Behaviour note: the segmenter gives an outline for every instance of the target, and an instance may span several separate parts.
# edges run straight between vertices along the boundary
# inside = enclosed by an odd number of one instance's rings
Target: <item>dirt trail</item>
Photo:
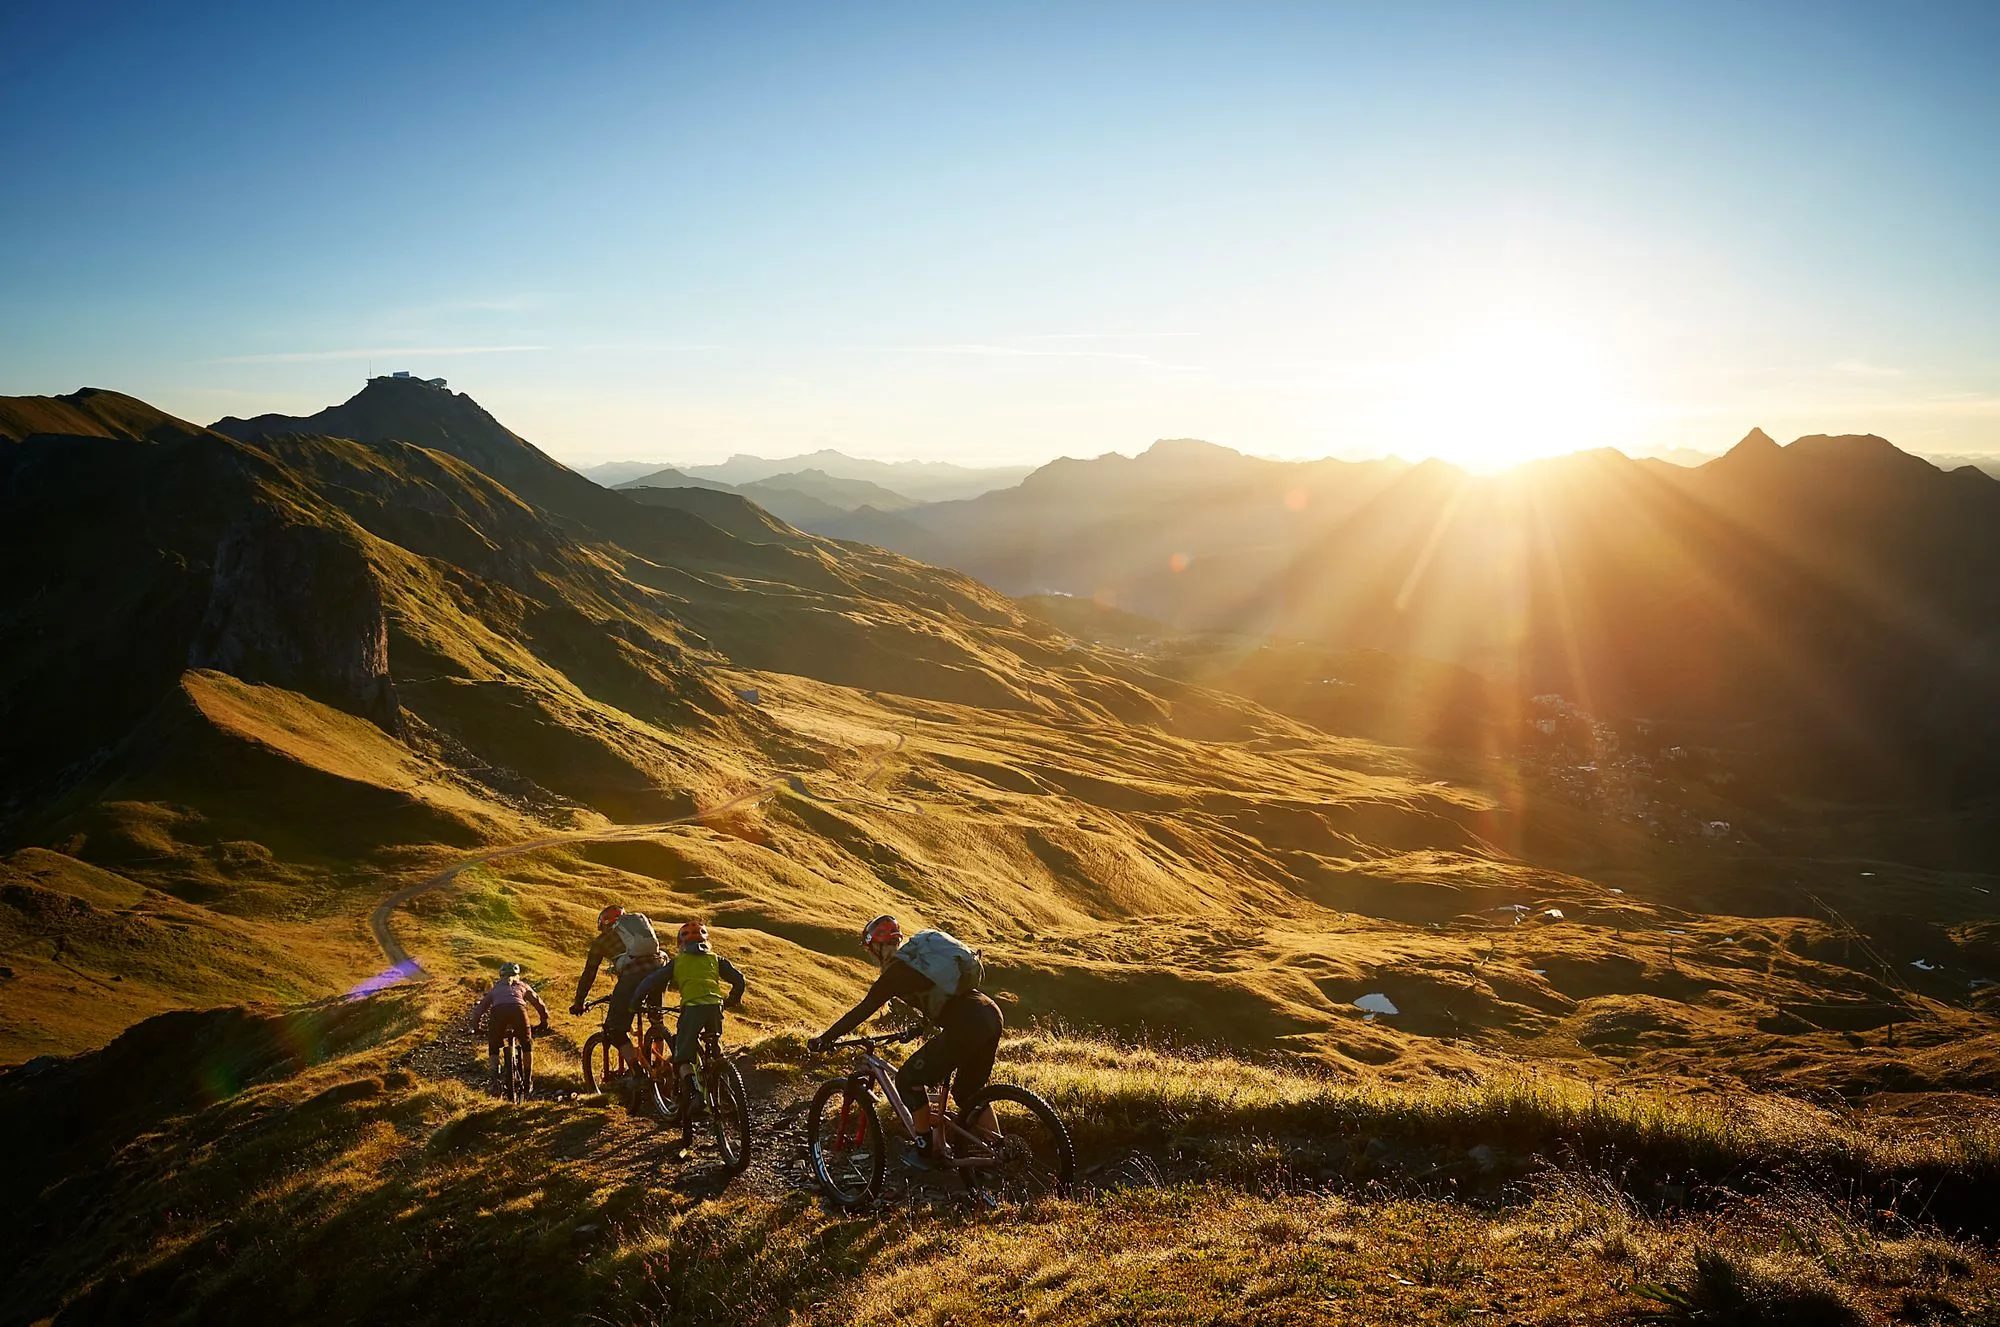
[[[755,1065],[748,1056],[732,1056],[745,1077],[751,1114],[752,1148],[749,1164],[739,1176],[724,1170],[706,1129],[698,1129],[692,1151],[681,1150],[679,1126],[630,1109],[623,1101],[575,1090],[578,1044],[559,1030],[535,1042],[539,1081],[533,1101],[604,1113],[604,1127],[578,1147],[608,1168],[636,1176],[646,1176],[693,1198],[713,1197],[734,1186],[774,1200],[798,1193],[822,1197],[806,1157],[806,1114],[819,1083],[839,1075],[847,1060],[829,1057],[804,1077]],[[484,1042],[454,1020],[397,1062],[430,1078],[453,1078],[481,1092],[488,1090]],[[967,1188],[953,1176],[909,1169],[892,1140],[882,1200],[887,1207],[946,1207],[967,1202]]]
[[[673,827],[697,823],[761,801],[787,787],[803,795],[813,796],[800,775],[792,774],[773,779],[722,803],[664,821],[613,825],[602,829],[558,834],[486,850],[467,856],[427,879],[391,893],[376,905],[369,916],[370,931],[389,965],[377,982],[426,980],[429,976],[395,937],[391,923],[394,912],[417,897],[450,884],[458,874],[471,867],[548,848],[578,843],[645,837]],[[888,757],[902,749],[906,735],[898,734],[894,743],[880,749],[858,781],[865,788],[880,773]],[[850,799],[825,798],[816,800],[841,801]]]
[[[614,825],[598,830],[564,833],[485,850],[462,859],[425,880],[392,893],[377,904],[368,920],[373,937],[392,967],[410,981],[428,976],[397,940],[389,923],[394,912],[415,898],[451,883],[458,874],[471,867],[556,846],[646,836],[673,827],[698,822],[762,800],[785,786],[785,779],[773,780],[716,806],[659,822]]]
[[[604,1164],[635,1175],[650,1175],[693,1196],[711,1196],[733,1183],[769,1198],[816,1190],[804,1162],[804,1117],[815,1085],[760,1069],[739,1058],[749,1092],[752,1134],[751,1162],[740,1177],[724,1172],[706,1130],[699,1130],[691,1153],[680,1150],[680,1127],[631,1110],[620,1100],[583,1093],[576,1083],[579,1048],[569,1036],[556,1031],[536,1041],[537,1085],[534,1101],[558,1103],[577,1109],[602,1112],[605,1124],[582,1148]],[[453,1078],[481,1092],[488,1090],[484,1041],[453,1020],[399,1062],[431,1078]]]

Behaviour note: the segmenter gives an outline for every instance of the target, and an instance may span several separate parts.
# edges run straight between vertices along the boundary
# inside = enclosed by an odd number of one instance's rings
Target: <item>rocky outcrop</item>
[[[367,719],[394,735],[403,736],[402,716],[388,665],[387,629],[380,586],[363,550],[354,539],[336,530],[288,521],[277,513],[261,507],[226,530],[217,544],[210,598],[188,659],[190,667],[215,669],[248,681],[292,689]]]

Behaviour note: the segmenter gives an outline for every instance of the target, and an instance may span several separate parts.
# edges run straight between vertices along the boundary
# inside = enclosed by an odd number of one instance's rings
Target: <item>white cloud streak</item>
[[[1067,358],[1097,359],[1146,364],[1154,362],[1150,356],[1133,352],[1082,350],[1043,350],[980,344],[951,344],[947,345],[926,346],[844,347],[849,351],[859,353],[900,353],[961,355],[1015,358]]]
[[[282,363],[347,360],[374,358],[457,356],[544,351],[550,348],[543,345],[498,345],[492,346],[356,348],[336,350],[268,353],[218,358],[209,362],[227,364]]]
[[[1152,331],[1127,333],[1058,333],[1029,335],[1021,339],[1032,341],[1101,340],[1131,340],[1185,338],[1197,336],[1198,333],[1187,331]]]

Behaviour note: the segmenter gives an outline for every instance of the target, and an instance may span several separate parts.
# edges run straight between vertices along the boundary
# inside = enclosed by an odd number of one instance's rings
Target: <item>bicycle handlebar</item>
[[[855,1048],[872,1049],[877,1046],[896,1044],[920,1039],[924,1034],[922,1028],[913,1027],[890,1033],[866,1037],[856,1037],[829,1044],[822,1049],[828,1053],[835,1051]]]

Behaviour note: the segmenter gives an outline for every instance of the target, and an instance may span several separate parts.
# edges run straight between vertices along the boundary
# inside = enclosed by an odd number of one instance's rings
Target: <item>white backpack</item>
[[[922,997],[923,1012],[935,1022],[943,1007],[950,999],[978,990],[984,978],[983,963],[977,952],[944,931],[929,928],[907,937],[895,955],[932,982],[934,990]]]
[[[637,912],[628,912],[623,914],[613,926],[626,946],[625,954],[613,962],[614,970],[621,971],[631,963],[658,958],[660,951],[659,940],[648,918]]]

